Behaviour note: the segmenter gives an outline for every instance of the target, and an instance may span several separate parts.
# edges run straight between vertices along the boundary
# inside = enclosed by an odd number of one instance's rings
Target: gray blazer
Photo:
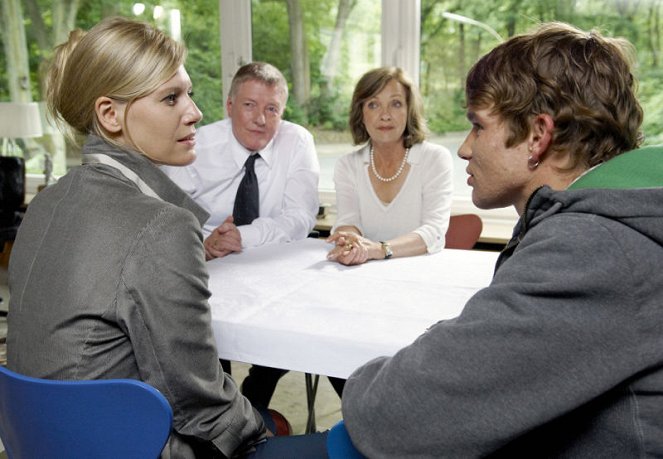
[[[189,441],[185,436],[212,443],[226,456],[250,440],[261,436],[264,430],[261,418],[239,392],[233,380],[221,371],[210,323],[209,293],[200,226],[209,216],[143,155],[118,149],[95,136],[90,136],[83,149],[83,165],[72,170],[55,184],[40,192],[30,204],[14,246],[9,268],[10,302],[8,325],[8,367],[20,373],[48,379],[93,379],[130,378],[142,380],[157,388],[167,397],[174,411],[174,431],[163,457],[193,457],[192,445],[201,441]]]

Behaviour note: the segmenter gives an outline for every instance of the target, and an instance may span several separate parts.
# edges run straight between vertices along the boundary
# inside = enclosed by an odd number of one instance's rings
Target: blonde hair
[[[366,101],[378,94],[390,81],[395,80],[403,86],[406,94],[407,114],[407,121],[403,137],[404,146],[408,148],[425,140],[428,134],[427,124],[423,114],[423,104],[417,87],[401,68],[393,67],[381,67],[369,71],[362,76],[356,85],[353,95],[350,108],[349,125],[355,146],[367,142],[370,138],[363,121],[363,107]]]
[[[175,74],[186,58],[186,50],[184,46],[148,24],[119,17],[112,17],[101,21],[86,33],[78,29],[71,31],[68,41],[56,47],[47,78],[47,102],[50,116],[61,125],[66,122],[65,130],[71,139],[75,141],[75,134],[96,134],[115,144],[108,134],[99,124],[95,111],[95,103],[98,98],[104,96],[127,103],[127,113],[132,102],[151,93]]]

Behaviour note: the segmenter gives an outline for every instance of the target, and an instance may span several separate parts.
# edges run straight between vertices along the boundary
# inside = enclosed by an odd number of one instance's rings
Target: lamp
[[[29,103],[22,103],[0,102],[0,138],[2,138],[2,148],[0,152],[3,156],[21,156],[22,152],[16,143],[15,139],[38,137],[43,135],[41,122],[38,104],[33,102]]]

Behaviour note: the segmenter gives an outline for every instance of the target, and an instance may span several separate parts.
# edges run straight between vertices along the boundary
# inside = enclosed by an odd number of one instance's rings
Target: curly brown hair
[[[531,118],[539,114],[549,114],[554,122],[553,140],[548,154],[571,153],[571,168],[581,165],[591,167],[624,152],[638,147],[642,140],[640,128],[644,114],[636,97],[637,83],[632,73],[634,58],[634,48],[626,39],[604,37],[597,31],[585,32],[564,23],[547,23],[528,34],[514,37],[498,46],[478,61],[469,72],[466,82],[466,105],[475,108],[491,108],[492,113],[501,117],[512,130],[506,146],[511,147],[524,140],[528,134]]]

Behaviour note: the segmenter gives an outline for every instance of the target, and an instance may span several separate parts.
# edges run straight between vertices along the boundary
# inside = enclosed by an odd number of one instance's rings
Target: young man
[[[624,153],[639,146],[642,111],[637,101],[627,43],[560,24],[545,24],[531,34],[514,37],[484,56],[469,72],[466,88],[467,112],[473,128],[458,153],[466,161],[474,204],[485,209],[514,205],[520,216],[514,236],[499,259],[492,284],[474,296],[457,319],[435,323],[424,335],[392,357],[377,358],[355,371],[345,385],[342,408],[347,428],[356,447],[368,457],[650,457],[663,455],[663,270],[663,162],[663,149],[653,148]]]

